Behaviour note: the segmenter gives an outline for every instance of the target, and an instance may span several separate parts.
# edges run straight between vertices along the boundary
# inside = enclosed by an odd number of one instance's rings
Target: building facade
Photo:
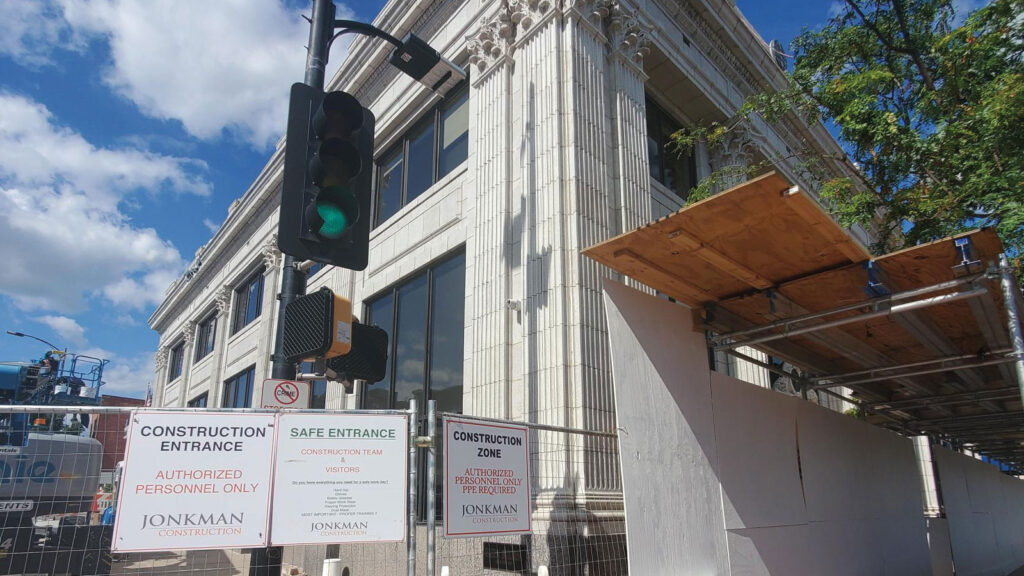
[[[616,420],[600,281],[614,275],[581,255],[582,249],[679,209],[696,180],[718,169],[785,154],[809,144],[838,157],[841,151],[822,126],[804,126],[795,118],[775,127],[755,122],[736,132],[725,147],[711,151],[700,147],[681,159],[664,147],[679,127],[729,118],[749,94],[784,85],[784,77],[765,44],[729,0],[390,0],[373,24],[397,37],[414,32],[470,73],[467,82],[446,95],[434,95],[387,63],[390,45],[359,37],[328,88],[350,91],[376,114],[375,202],[369,267],[362,272],[316,267],[309,272],[309,291],[325,286],[350,299],[358,317],[388,330],[391,343],[388,374],[383,382],[346,389],[336,382],[316,383],[314,405],[339,408],[403,408],[410,398],[438,400],[438,410],[611,432]],[[284,151],[283,141],[250,188],[233,204],[222,228],[198,252],[187,274],[171,285],[149,323],[161,336],[155,369],[155,404],[166,406],[240,407],[258,405],[262,380],[269,377],[283,261],[275,243]],[[618,465],[608,451],[584,449],[567,462],[577,496],[568,506],[591,517],[622,515]],[[542,491],[563,494],[566,474],[552,470]],[[815,187],[795,165],[776,168],[807,190]],[[563,504],[539,499],[540,519]],[[735,368],[753,380],[768,378],[748,365]]]

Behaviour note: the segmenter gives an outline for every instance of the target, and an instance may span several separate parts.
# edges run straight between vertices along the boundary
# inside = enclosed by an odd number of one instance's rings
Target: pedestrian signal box
[[[331,358],[346,354],[350,351],[352,344],[352,309],[350,301],[333,293],[330,289],[325,287],[314,293],[298,297],[286,306],[284,313],[283,351],[287,360],[293,362],[321,358]]]

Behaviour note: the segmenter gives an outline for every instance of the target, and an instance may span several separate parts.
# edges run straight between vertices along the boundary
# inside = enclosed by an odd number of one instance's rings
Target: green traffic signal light
[[[371,111],[361,105],[355,97],[342,92],[323,93],[304,84],[294,84],[291,94],[277,243],[282,251],[300,259],[309,259],[353,270],[364,270],[368,262],[375,118]]]
[[[360,212],[355,189],[355,179],[363,169],[360,154],[352,140],[352,135],[363,127],[364,119],[363,108],[353,96],[343,92],[332,92],[325,95],[312,120],[312,129],[320,144],[309,163],[309,170],[313,183],[319,189],[314,203],[307,208],[307,221],[310,231],[325,239],[339,239],[360,218]]]

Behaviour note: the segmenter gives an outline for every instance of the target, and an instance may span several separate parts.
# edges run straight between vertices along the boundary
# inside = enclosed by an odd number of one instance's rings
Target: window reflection
[[[461,253],[431,267],[387,292],[367,305],[368,321],[389,333],[388,369],[384,381],[367,385],[363,398],[363,407],[368,409],[407,408],[411,398],[416,398],[422,408],[426,399],[437,399],[439,411],[462,412],[463,375],[465,255]]]
[[[401,207],[413,201],[435,183],[465,161],[468,155],[468,88],[464,85],[450,92],[439,105],[425,114],[416,126],[401,137],[392,149],[377,161],[377,202],[375,212],[375,225],[381,224],[397,213]]]

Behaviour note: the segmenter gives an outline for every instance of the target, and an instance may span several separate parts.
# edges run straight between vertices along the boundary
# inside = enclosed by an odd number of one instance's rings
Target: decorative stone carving
[[[161,371],[165,369],[167,365],[169,352],[167,347],[163,346],[159,347],[154,357],[155,366],[157,371]]]
[[[622,55],[625,59],[638,65],[642,65],[643,58],[650,53],[650,41],[649,36],[653,28],[641,23],[633,11],[616,1],[611,4],[608,19],[609,36],[613,51]]]
[[[222,286],[217,292],[215,296],[215,304],[218,315],[224,315],[228,313],[230,307],[233,290],[227,286]]]
[[[265,267],[267,272],[278,268],[281,256],[281,253],[277,246],[277,235],[273,234],[264,245],[262,248],[262,255]]]
[[[566,0],[565,10],[577,12],[590,22],[596,29],[601,30],[605,21],[612,12],[613,6],[617,3],[613,0]]]
[[[719,146],[715,147],[711,152],[711,161],[712,167],[715,171],[730,167],[741,168],[749,165],[753,157],[754,152],[758,149],[758,142],[763,140],[757,131],[747,123],[734,128],[728,133]],[[736,173],[724,175],[719,185],[721,191],[742,183],[745,179],[744,175],[737,170]]]
[[[194,343],[196,336],[197,321],[191,320],[186,322],[184,328],[184,340],[186,347],[190,348]]]
[[[524,32],[528,31],[543,17],[554,7],[550,0],[509,0],[508,5],[509,16],[512,23],[517,26]]]
[[[466,37],[470,54],[469,63],[476,66],[478,70],[482,72],[492,67],[503,57],[511,56],[514,51],[515,28],[507,11],[503,9],[489,20],[481,19],[481,26],[476,33]]]

